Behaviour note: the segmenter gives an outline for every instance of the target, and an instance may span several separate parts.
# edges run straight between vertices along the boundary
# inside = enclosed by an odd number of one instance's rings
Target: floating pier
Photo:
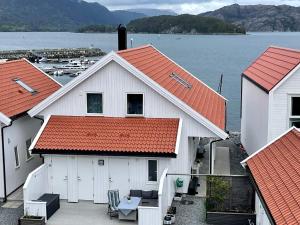
[[[61,49],[47,49],[25,50],[16,50],[0,51],[0,59],[14,60],[15,59],[25,58],[31,61],[36,61],[34,60],[44,58],[49,59],[68,59],[72,58],[89,57],[99,57],[104,55],[107,54],[100,49],[98,48],[63,48]]]

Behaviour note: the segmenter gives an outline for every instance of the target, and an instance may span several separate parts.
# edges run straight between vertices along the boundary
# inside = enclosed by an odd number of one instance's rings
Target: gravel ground
[[[189,196],[189,195],[183,198],[185,200],[190,200],[194,202],[194,204],[190,205],[183,205],[179,202],[177,201],[173,201],[172,206],[176,206],[176,220],[175,225],[208,225],[205,221],[206,216],[205,209],[205,198],[198,197],[194,196]]]
[[[23,214],[23,205],[16,209],[12,209],[4,208],[2,207],[3,203],[0,203],[0,225],[17,225],[18,223],[18,218],[20,218]]]

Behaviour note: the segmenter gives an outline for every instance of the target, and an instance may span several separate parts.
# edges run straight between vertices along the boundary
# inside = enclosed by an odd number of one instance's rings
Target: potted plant
[[[26,211],[25,215],[20,218],[19,219],[19,225],[43,225],[47,224],[45,222],[45,217],[41,216],[37,216],[29,215],[28,214]]]

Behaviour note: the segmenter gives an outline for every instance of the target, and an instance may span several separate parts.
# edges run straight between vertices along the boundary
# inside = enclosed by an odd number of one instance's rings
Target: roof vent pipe
[[[119,52],[121,50],[126,50],[127,48],[127,30],[125,26],[121,24],[118,27],[118,48]]]

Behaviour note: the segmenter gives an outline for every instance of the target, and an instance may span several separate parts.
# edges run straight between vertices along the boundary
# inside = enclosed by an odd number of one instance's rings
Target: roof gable
[[[243,162],[247,164],[251,172],[269,210],[276,224],[280,225],[287,224],[297,224],[300,220],[300,169],[300,130],[293,128],[287,132],[270,144],[255,153]]]
[[[43,72],[24,59],[20,60],[9,61],[4,63],[0,63],[0,112],[1,112],[8,117],[13,117],[18,115],[24,113],[33,107],[46,98],[62,86],[59,84]]]
[[[226,101],[223,96],[220,95],[201,81],[159,51],[151,45],[120,51],[117,53],[132,65],[159,85],[175,96],[221,129],[225,130],[225,115]]]
[[[50,105],[84,81],[94,74],[103,67],[112,61],[114,61],[140,80],[160,94],[201,124],[223,139],[227,138],[228,134],[222,129],[185,103],[159,85],[154,81],[116,53],[115,52],[111,52],[105,56],[79,76],[74,79],[67,84],[55,93],[46,99],[28,112],[29,116],[35,116]],[[221,114],[225,116],[225,111]]]
[[[300,64],[300,51],[292,49],[283,48],[277,47],[269,47],[266,51],[253,62],[242,74],[258,86],[263,89],[267,92],[271,91],[274,87],[278,85],[280,81],[281,81],[291,73],[294,68]]]

